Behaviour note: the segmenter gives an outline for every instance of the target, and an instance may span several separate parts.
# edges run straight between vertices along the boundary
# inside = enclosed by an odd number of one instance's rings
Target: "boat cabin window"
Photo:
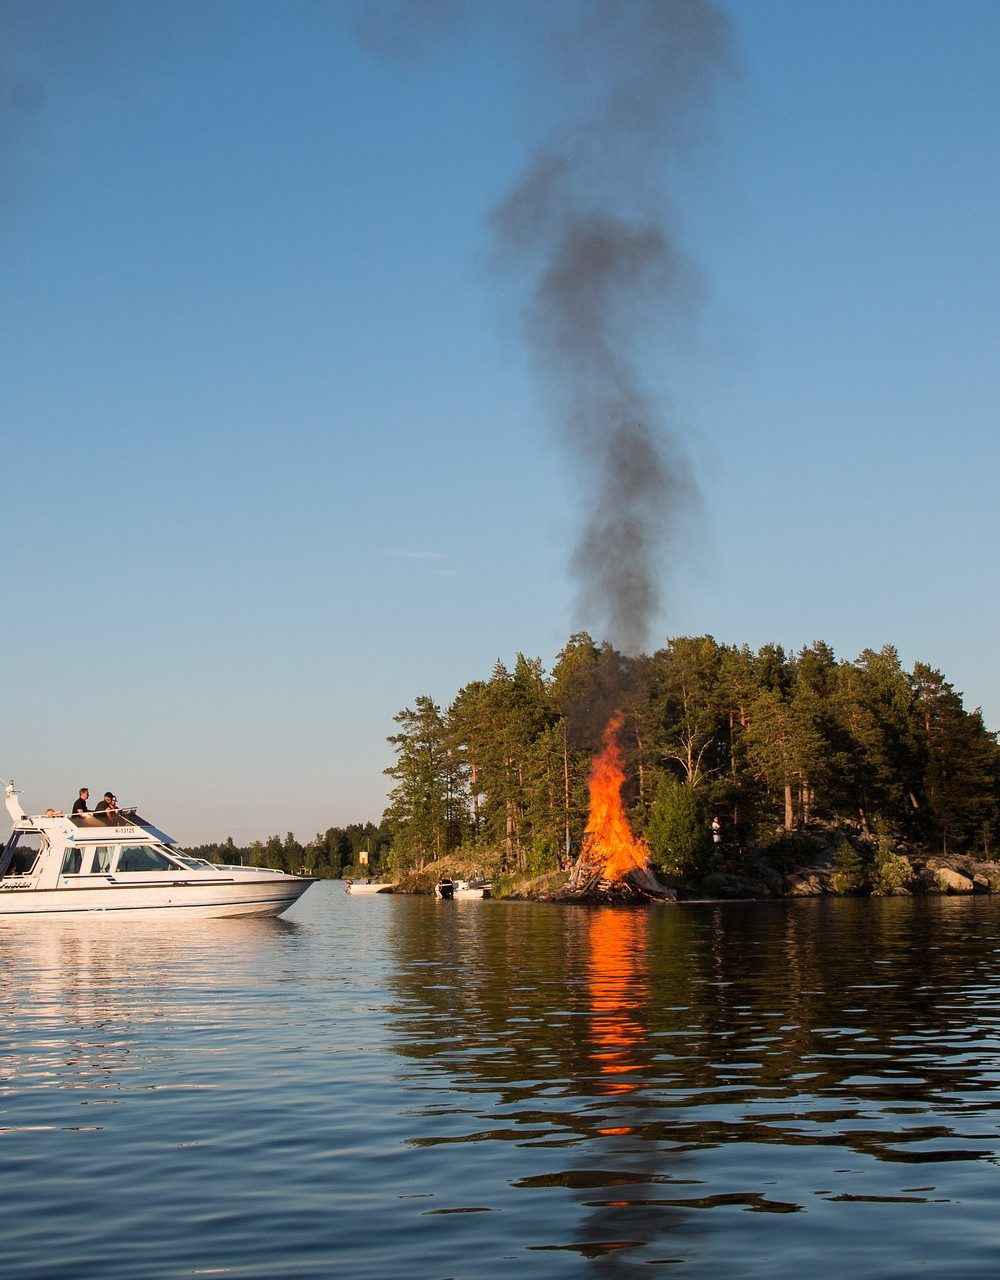
[[[43,845],[43,833],[36,831],[20,831],[13,834],[6,848],[0,856],[0,876],[26,876],[32,873]]]
[[[90,869],[90,874],[105,874],[110,871],[111,863],[111,851],[109,846],[96,846],[93,851],[92,859]]]
[[[83,853],[81,849],[70,847],[65,850],[62,863],[61,874],[79,874],[81,869]]]
[[[175,870],[175,865],[169,858],[155,849],[148,846],[123,846],[119,851],[117,867],[117,872],[143,872]]]

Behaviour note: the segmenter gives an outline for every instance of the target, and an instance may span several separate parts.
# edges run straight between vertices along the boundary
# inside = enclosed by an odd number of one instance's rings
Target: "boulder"
[[[718,871],[708,874],[702,883],[701,890],[705,896],[730,899],[757,899],[771,896],[771,892],[767,884],[759,880],[732,873]]]
[[[933,891],[952,894],[965,894],[973,892],[973,881],[971,877],[956,870],[943,860],[936,858],[928,858],[925,864],[926,877],[930,882]]]
[[[1000,865],[992,861],[977,861],[971,863],[971,872],[974,883],[985,881],[988,887],[984,892],[1000,893]]]
[[[761,859],[755,859],[747,868],[749,878],[755,882],[760,882],[771,896],[782,896],[785,890],[784,880],[780,872]]]
[[[821,896],[827,891],[824,883],[824,879],[816,869],[799,867],[793,869],[785,875],[786,890],[787,896]]]

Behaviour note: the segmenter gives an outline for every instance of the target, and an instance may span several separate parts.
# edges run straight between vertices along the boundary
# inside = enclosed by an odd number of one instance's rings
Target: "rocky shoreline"
[[[793,866],[783,871],[758,861],[738,870],[722,870],[710,873],[697,886],[697,893],[720,898],[752,898],[756,899],[808,897],[911,896],[1000,893],[1000,862],[977,860],[967,856],[899,855],[900,882],[875,893],[862,883],[845,884],[843,872],[832,862]],[[681,897],[694,896],[690,888],[681,889]]]
[[[723,859],[719,867],[697,877],[662,877],[677,893],[678,899],[719,899],[766,900],[814,897],[981,895],[1000,893],[1000,862],[961,854],[947,856],[898,846],[889,848],[842,829],[803,834]],[[499,875],[495,859],[460,856],[441,858],[399,878],[393,891],[402,894],[432,895],[435,883],[442,878],[484,878],[493,882],[495,898],[512,900],[555,901],[562,899],[571,873],[560,869],[540,874]]]

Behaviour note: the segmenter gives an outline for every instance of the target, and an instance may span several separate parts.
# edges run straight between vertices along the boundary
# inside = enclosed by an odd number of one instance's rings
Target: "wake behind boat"
[[[279,915],[296,901],[315,879],[264,868],[215,865],[181,851],[174,840],[132,810],[63,814],[50,810],[41,815],[26,815],[12,782],[5,789],[5,805],[15,827],[0,855],[0,918],[116,912],[142,917],[166,914],[173,918],[196,918]]]

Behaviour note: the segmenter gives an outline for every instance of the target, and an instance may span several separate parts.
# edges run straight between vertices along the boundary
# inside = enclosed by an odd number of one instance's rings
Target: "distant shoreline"
[[[1000,862],[961,855],[946,856],[923,853],[893,854],[893,870],[899,879],[888,891],[871,877],[878,874],[877,862],[849,867],[841,849],[839,858],[828,849],[809,863],[795,864],[780,869],[768,863],[760,852],[747,857],[737,869],[731,861],[693,882],[676,884],[678,903],[701,901],[776,901],[811,898],[986,896],[1000,893]],[[561,870],[536,875],[498,876],[488,860],[477,861],[464,857],[444,857],[394,879],[386,873],[386,881],[393,884],[392,893],[419,896],[433,895],[435,883],[444,878],[482,878],[491,881],[493,899],[558,902],[571,873]]]

